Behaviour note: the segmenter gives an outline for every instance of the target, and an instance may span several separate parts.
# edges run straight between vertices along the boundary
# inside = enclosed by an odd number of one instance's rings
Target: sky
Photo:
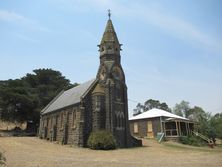
[[[130,115],[138,102],[143,103],[149,99],[155,99],[161,102],[166,102],[171,108],[183,100],[190,102],[191,107],[195,106],[199,106],[208,112],[215,113],[222,112],[222,9],[222,0],[216,0],[139,0],[135,1],[125,0],[40,0],[36,1],[24,0],[0,0],[0,80],[14,79],[22,77],[36,69],[41,68],[51,68],[59,71],[73,83],[77,82],[82,83],[95,77],[99,66],[99,54],[97,45],[99,44],[103,34],[108,17],[107,10],[111,9],[111,17],[119,40],[123,45],[121,54],[122,64],[126,77],[126,82],[128,87],[129,109]]]

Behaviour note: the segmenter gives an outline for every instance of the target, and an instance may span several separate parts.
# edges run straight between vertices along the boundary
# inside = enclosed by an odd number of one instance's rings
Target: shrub
[[[201,138],[194,136],[183,136],[179,138],[179,141],[183,144],[191,145],[196,146],[202,146],[206,144],[206,142],[204,142]]]
[[[6,159],[3,154],[3,153],[0,152],[0,166],[3,165],[5,165]]]
[[[186,144],[189,145],[190,143],[189,138],[186,136],[181,136],[179,139],[179,140],[182,144]]]
[[[102,130],[100,131],[92,132],[89,137],[87,143],[89,148],[97,150],[111,150],[116,148],[116,141],[113,135],[111,135],[113,134],[104,130]]]

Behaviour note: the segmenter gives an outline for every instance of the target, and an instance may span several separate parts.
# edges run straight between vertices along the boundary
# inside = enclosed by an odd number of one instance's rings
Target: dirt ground
[[[126,166],[129,167],[141,167],[146,166],[171,167],[175,166],[184,167],[211,167],[222,166],[222,148],[220,145],[214,149],[208,148],[202,148],[186,146],[171,142],[167,142],[160,144],[153,140],[143,140],[144,146],[140,148],[120,149],[109,151],[96,151],[85,148],[80,148],[68,146],[62,146],[62,145],[39,139],[35,137],[0,137],[0,151],[3,151],[6,158],[8,167],[70,167],[79,166],[83,167],[87,166],[94,167],[105,167],[103,166],[122,167]]]

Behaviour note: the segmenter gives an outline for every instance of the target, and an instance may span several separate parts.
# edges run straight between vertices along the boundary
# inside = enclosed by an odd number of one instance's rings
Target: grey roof
[[[161,109],[154,108],[152,109],[147,111],[135,116],[132,117],[128,120],[135,120],[144,119],[158,117],[174,118],[184,120],[189,120],[189,119],[182,117],[166,111]]]
[[[78,103],[82,100],[81,99],[91,87],[94,83],[95,83],[96,79],[93,79],[89,81],[79,85],[75,87],[65,91],[63,91],[54,98],[41,112],[43,114],[45,114],[56,110],[61,109],[68,106]]]

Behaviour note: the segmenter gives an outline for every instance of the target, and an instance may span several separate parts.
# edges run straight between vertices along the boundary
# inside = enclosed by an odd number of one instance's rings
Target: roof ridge
[[[142,113],[138,115],[134,116],[131,117],[130,120],[144,119],[148,118],[161,117],[161,116],[175,118],[186,120],[190,120],[184,117],[179,116],[175,114],[169,112],[162,109],[154,108],[151,109]]]
[[[50,101],[46,106],[46,107],[43,108],[40,113],[43,113],[55,100],[59,98],[57,97],[59,97],[66,91],[62,90],[59,94]]]
[[[96,79],[92,79],[79,85],[69,89],[65,91],[60,92],[41,112],[41,114],[44,114],[52,112],[63,108],[69,106],[76,104],[80,102],[84,94],[85,96],[86,92],[88,92],[94,83],[95,83]]]
[[[94,85],[98,80],[96,77],[90,86],[80,98],[84,98],[88,93],[89,91]]]

